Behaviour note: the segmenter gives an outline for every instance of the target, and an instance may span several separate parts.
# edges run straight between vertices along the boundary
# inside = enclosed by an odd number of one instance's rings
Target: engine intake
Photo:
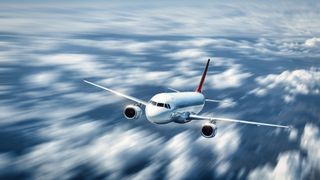
[[[126,118],[129,119],[136,119],[140,118],[142,114],[142,110],[139,106],[135,105],[129,105],[127,106],[126,106],[123,113]]]
[[[215,136],[217,132],[217,128],[215,124],[209,123],[207,123],[203,125],[201,131],[202,136],[206,138],[211,138]]]

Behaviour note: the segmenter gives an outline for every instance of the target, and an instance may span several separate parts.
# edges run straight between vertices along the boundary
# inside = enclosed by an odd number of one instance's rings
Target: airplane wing
[[[124,94],[111,89],[107,88],[91,82],[86,80],[83,80],[84,82],[92,85],[105,90],[110,92],[114,94],[125,98],[131,100],[140,104],[147,105],[147,102],[136,98],[131,96],[127,95]]]
[[[219,100],[209,99],[205,99],[206,102],[223,102],[223,100]]]
[[[191,120],[211,120],[215,121],[230,122],[239,123],[255,125],[260,126],[266,126],[273,127],[284,128],[291,129],[291,127],[290,126],[286,126],[274,124],[261,123],[257,122],[248,121],[232,119],[225,118],[213,117],[208,117],[196,115],[191,114],[189,117]]]

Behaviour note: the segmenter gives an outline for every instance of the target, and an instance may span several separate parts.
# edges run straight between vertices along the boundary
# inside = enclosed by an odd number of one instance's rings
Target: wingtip
[[[84,79],[83,78],[83,82],[89,84],[90,84],[92,83],[88,81]]]

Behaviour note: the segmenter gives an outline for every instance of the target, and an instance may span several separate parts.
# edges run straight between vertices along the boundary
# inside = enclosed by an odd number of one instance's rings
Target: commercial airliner
[[[164,124],[172,122],[179,123],[187,123],[193,120],[206,120],[207,122],[203,124],[201,131],[202,136],[206,138],[211,138],[215,136],[217,132],[216,122],[219,121],[239,123],[248,124],[259,126],[265,126],[290,129],[290,127],[281,125],[264,123],[240,120],[217,117],[210,117],[199,115],[203,108],[206,102],[219,102],[219,100],[206,99],[202,92],[203,83],[204,84],[210,61],[210,59],[208,59],[199,84],[194,92],[181,92],[174,89],[170,89],[175,92],[165,93],[160,93],[153,96],[149,102],[133,97],[94,83],[86,80],[84,82],[105,90],[110,92],[114,94],[126,98],[136,103],[126,106],[123,112],[125,118],[132,120],[140,118],[143,113],[142,107],[145,107],[145,114],[147,119],[151,122],[157,124]]]

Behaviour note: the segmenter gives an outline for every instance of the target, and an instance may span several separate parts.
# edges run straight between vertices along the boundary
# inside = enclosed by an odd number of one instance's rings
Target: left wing
[[[141,104],[146,105],[147,105],[147,102],[136,98],[131,96],[127,95],[124,94],[111,89],[107,88],[91,82],[86,80],[83,80],[84,82],[92,85],[105,90],[110,92],[114,94],[125,98]]]
[[[284,128],[291,129],[291,127],[290,126],[286,126],[274,124],[261,123],[257,122],[248,121],[232,119],[225,118],[213,117],[208,117],[196,115],[191,114],[189,117],[191,120],[206,120],[219,121],[230,122],[239,123],[255,125],[260,126],[266,126],[273,127]]]

